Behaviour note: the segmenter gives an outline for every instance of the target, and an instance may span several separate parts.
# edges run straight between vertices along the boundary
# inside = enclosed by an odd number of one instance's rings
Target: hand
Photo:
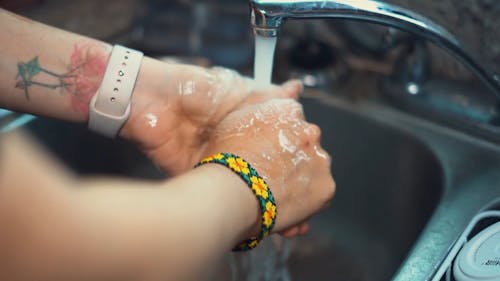
[[[315,125],[307,123],[303,118],[303,113],[301,105],[290,99],[275,99],[260,104],[250,105],[229,114],[212,133],[210,140],[206,148],[206,156],[220,152],[228,152],[236,154],[248,161],[264,178],[276,198],[278,214],[274,231],[288,237],[305,233],[308,229],[307,219],[316,212],[325,207],[334,194],[335,184],[330,171],[330,158],[320,145],[320,129]]]
[[[173,175],[179,174],[192,168],[202,157],[212,131],[231,112],[247,105],[275,98],[296,98],[302,89],[301,83],[294,81],[290,82],[281,87],[273,86],[257,89],[253,80],[241,76],[236,72],[222,68],[205,69],[200,67],[174,64],[169,64],[146,58],[143,63],[133,96],[132,103],[131,116],[121,131],[120,135],[137,143],[144,152],[163,170]]]

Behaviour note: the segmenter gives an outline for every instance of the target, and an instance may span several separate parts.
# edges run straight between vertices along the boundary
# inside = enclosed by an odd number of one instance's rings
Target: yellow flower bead
[[[212,159],[220,160],[224,158],[224,155],[221,153],[217,153],[219,154],[216,154],[212,156],[214,158]]]
[[[203,163],[208,163],[212,161],[213,161],[213,157],[208,157],[204,159],[200,162]]]
[[[255,248],[257,245],[259,241],[258,240],[255,240],[251,241],[248,245],[249,248]]]
[[[268,212],[271,217],[274,218],[276,215],[276,206],[270,202],[267,202],[266,205],[266,212]]]
[[[255,176],[252,176],[250,179],[252,183],[252,188],[255,192],[258,195],[265,199],[267,199],[269,195],[268,190],[267,184],[265,182],[262,178],[259,178]]]
[[[268,211],[266,211],[263,216],[263,225],[267,228],[269,228],[271,225],[273,221],[273,217],[271,213]]]
[[[215,160],[220,160],[224,158],[224,155],[220,153],[207,157],[200,162],[202,163],[206,163],[213,162]]]
[[[226,160],[229,165],[230,168],[236,172],[246,174],[244,175],[248,175],[250,172],[249,168],[248,167],[248,163],[246,162],[242,159],[238,157],[239,158],[236,158],[230,157]]]

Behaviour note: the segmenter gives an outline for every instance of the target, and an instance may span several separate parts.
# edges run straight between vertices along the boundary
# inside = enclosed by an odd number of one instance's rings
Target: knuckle
[[[328,168],[329,170],[331,167],[332,163],[332,159],[331,155],[327,152],[323,150],[325,155],[326,155],[326,158],[324,158],[325,164]]]
[[[311,139],[315,141],[320,140],[321,136],[321,130],[319,126],[315,124],[309,124],[308,128],[307,129],[309,136],[310,134]]]
[[[323,203],[325,203],[325,204],[331,201],[333,198],[335,194],[336,190],[336,184],[333,178],[333,177],[330,176],[330,179],[328,184],[326,184],[323,190]]]
[[[298,101],[291,99],[289,100],[291,104],[293,110],[298,113],[299,113],[302,117],[304,113],[302,103],[301,105]]]

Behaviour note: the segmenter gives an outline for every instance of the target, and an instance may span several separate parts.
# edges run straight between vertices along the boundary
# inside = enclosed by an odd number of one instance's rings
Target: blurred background
[[[253,49],[251,42],[248,15],[248,2],[244,0],[208,0],[204,1],[174,0],[111,0],[104,2],[96,0],[1,0],[0,5],[5,8],[42,22],[85,35],[111,42],[120,42],[134,45],[152,55],[172,55],[187,56],[198,55],[207,57],[216,64],[241,68],[251,65],[251,53]],[[447,0],[438,1],[428,0],[387,0],[388,3],[397,4],[426,16],[448,29],[465,43],[467,49],[489,68],[493,73],[500,73],[500,2],[496,0],[465,0],[461,1]],[[366,38],[359,28],[344,25],[334,21],[330,21],[326,24],[332,29],[332,33],[339,34],[352,40],[364,41],[363,47],[372,47],[372,50],[357,50],[358,55],[377,57],[381,58],[380,43],[381,38],[373,35]],[[433,70],[456,78],[469,77],[470,74],[440,52],[432,50],[432,64]],[[297,31],[298,27],[287,24],[285,28]],[[317,40],[327,41],[323,36],[317,36]],[[383,36],[382,30],[376,35]],[[227,45],[227,49],[220,48]]]

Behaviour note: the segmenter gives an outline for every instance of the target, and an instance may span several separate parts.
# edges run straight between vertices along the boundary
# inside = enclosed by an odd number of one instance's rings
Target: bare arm
[[[257,203],[252,193],[238,177],[222,166],[206,165],[170,181],[157,183],[116,180],[101,180],[83,181],[75,179],[19,136],[11,136],[2,140],[0,164],[0,217],[0,276],[1,280],[173,280],[201,280],[200,275],[210,271],[227,251],[239,242],[258,232],[259,214]]]
[[[179,174],[191,168],[193,164],[204,156],[203,148],[207,143],[210,132],[231,112],[247,105],[275,98],[297,97],[302,85],[296,81],[288,83],[282,87],[274,86],[264,89],[255,89],[253,80],[243,77],[231,70],[220,68],[209,69],[195,66],[168,63],[144,57],[131,99],[131,116],[120,131],[120,135],[138,144],[147,155],[168,173]],[[70,121],[84,123],[88,120],[88,103],[101,85],[111,48],[109,44],[35,22],[11,13],[0,8],[0,103],[0,107]]]
[[[156,183],[125,180],[78,180],[31,146],[19,135],[1,137],[0,149],[0,280],[51,280],[198,280],[218,262],[224,253],[241,241],[258,234],[261,220],[256,198],[239,177],[224,167],[211,164],[197,168],[169,181]],[[230,151],[248,160],[267,182],[258,184],[255,192],[264,192],[268,185],[272,190],[279,212],[273,232],[277,233],[289,230],[291,236],[307,231],[298,226],[325,206],[334,194],[335,186],[330,170],[330,159],[320,146],[320,132],[318,127],[303,121],[301,105],[291,100],[272,100],[265,103],[246,107],[227,116],[216,129],[206,149],[208,155],[223,151]],[[295,149],[283,149],[280,139],[285,138]]]
[[[100,85],[111,49],[111,46],[105,43],[44,25],[0,9],[0,39],[3,43],[0,50],[0,106],[11,109],[70,121],[83,122],[87,120],[88,104]]]

